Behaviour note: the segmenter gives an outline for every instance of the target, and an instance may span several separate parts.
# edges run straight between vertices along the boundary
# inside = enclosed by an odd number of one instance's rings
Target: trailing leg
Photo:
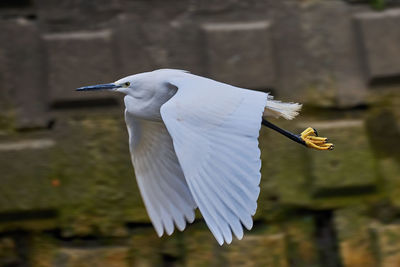
[[[317,134],[316,130],[310,127],[303,131],[300,135],[296,135],[277,126],[268,121],[263,118],[262,123],[263,125],[276,131],[294,141],[307,147],[312,148],[319,150],[331,150],[335,147],[332,143],[327,143],[328,139],[324,137],[318,137]]]

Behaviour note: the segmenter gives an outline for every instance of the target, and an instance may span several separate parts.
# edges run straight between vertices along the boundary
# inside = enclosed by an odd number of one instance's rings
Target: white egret
[[[125,77],[113,83],[82,87],[78,91],[109,89],[125,94],[125,118],[129,135],[129,145],[138,185],[149,216],[158,235],[162,236],[164,232],[171,236],[176,226],[181,232],[185,229],[187,222],[192,223],[195,218],[195,209],[198,207],[207,225],[220,245],[232,242],[232,233],[240,240],[243,236],[243,225],[250,230],[253,225],[252,216],[256,213],[259,191],[261,161],[258,140],[261,123],[306,146],[324,150],[332,149],[334,145],[327,143],[327,138],[317,137],[314,129],[308,128],[300,135],[295,135],[280,128],[265,120],[266,116],[283,117],[290,120],[297,115],[302,105],[295,103],[285,103],[274,100],[272,96],[266,93],[240,88],[191,74],[185,71],[170,69],[163,69]]]

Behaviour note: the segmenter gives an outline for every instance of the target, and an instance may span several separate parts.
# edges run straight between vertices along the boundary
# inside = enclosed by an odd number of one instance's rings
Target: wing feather
[[[172,138],[175,150],[189,188],[208,226],[220,244],[232,242],[232,233],[240,240],[243,236],[243,224],[247,229],[251,229],[253,225],[252,216],[256,212],[259,193],[260,171],[261,163],[258,145],[258,137],[261,124],[262,115],[267,101],[268,95],[264,93],[246,90],[190,74],[183,74],[178,77],[171,78],[167,81],[178,89],[176,94],[161,107],[161,116]]]
[[[134,166],[137,182],[147,211],[157,233],[161,237],[165,231],[169,235],[173,233],[175,225],[179,230],[183,231],[186,226],[186,222],[192,223],[195,218],[194,210],[197,206],[189,189],[173,147],[172,140],[163,122],[146,121],[138,119],[132,116],[126,111],[125,115],[129,136],[129,141],[132,161]]]

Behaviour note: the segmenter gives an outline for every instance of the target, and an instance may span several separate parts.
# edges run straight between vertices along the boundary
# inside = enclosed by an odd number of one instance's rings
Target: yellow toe
[[[309,127],[303,131],[300,135],[301,138],[305,143],[307,147],[312,148],[319,150],[332,150],[335,146],[331,143],[327,143],[328,139],[329,138],[322,137],[318,137],[317,134],[316,130],[310,127]]]
[[[317,136],[316,132],[313,128],[309,127],[308,128],[304,130],[301,134],[301,137],[304,138],[310,136]]]

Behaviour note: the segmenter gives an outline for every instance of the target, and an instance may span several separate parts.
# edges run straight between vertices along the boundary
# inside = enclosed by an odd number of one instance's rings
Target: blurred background
[[[313,267],[400,266],[400,2],[381,0],[249,0],[108,0],[0,0],[0,266],[58,267],[103,266],[253,266]],[[309,126],[315,127],[322,136],[327,136],[337,147],[331,152],[308,150],[268,129],[262,129],[260,139],[263,166],[260,199],[253,230],[245,232],[244,240],[220,247],[200,217],[182,233],[177,231],[170,237],[158,238],[149,221],[136,185],[128,151],[128,141],[123,115],[122,96],[105,93],[76,93],[74,87],[114,81],[129,74],[169,67],[182,69],[241,87],[272,92],[277,99],[304,103],[303,113],[294,121],[272,121],[289,130],[299,132]]]

